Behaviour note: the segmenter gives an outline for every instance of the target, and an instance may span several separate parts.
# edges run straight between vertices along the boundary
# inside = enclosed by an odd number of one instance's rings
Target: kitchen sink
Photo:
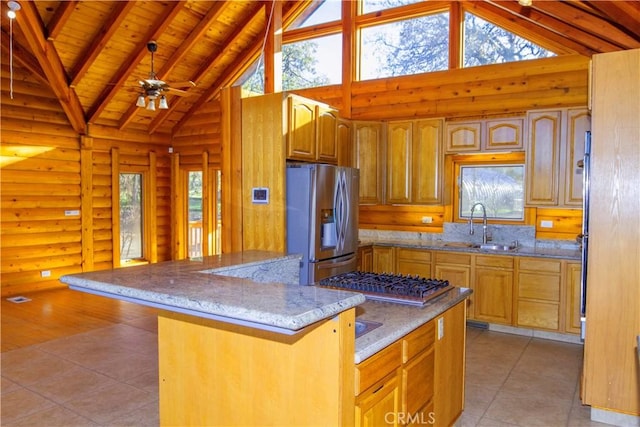
[[[365,320],[355,320],[355,334],[356,338],[357,338],[373,330],[382,325],[382,323],[373,321]]]
[[[481,250],[495,251],[504,252],[512,251],[516,249],[517,249],[517,245],[497,244],[492,244],[486,243],[488,244],[477,244],[472,247],[477,248]]]

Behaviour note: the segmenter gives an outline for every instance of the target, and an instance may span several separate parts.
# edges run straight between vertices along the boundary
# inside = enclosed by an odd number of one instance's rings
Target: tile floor
[[[2,353],[1,413],[0,424],[4,426],[158,426],[158,405],[156,323],[155,316],[140,318],[135,324],[119,324]],[[468,327],[466,382],[466,408],[459,424],[465,426],[604,426],[590,421],[588,408],[581,406],[578,396],[578,383],[582,348],[577,345],[500,333]]]

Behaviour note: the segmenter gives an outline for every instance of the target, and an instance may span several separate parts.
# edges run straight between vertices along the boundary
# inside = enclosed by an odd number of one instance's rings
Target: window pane
[[[286,90],[315,87],[341,83],[342,59],[342,34],[336,34],[283,45],[283,89]]]
[[[143,211],[142,206],[142,174],[136,173],[121,173],[119,178],[120,204],[120,257],[121,261],[143,258],[143,242],[142,219]]]
[[[370,12],[388,9],[404,5],[415,3],[423,0],[362,0],[362,13],[365,14]]]
[[[486,208],[487,218],[524,220],[524,165],[492,165],[490,166],[461,166],[460,171],[460,207],[459,218],[470,217],[470,209],[476,203],[482,203]],[[473,216],[480,215],[481,209],[475,208]]]
[[[287,30],[301,28],[324,23],[341,20],[341,0],[325,0],[320,3],[313,4],[307,9],[312,9],[315,5],[315,10],[309,10],[309,12],[305,11],[301,17],[300,17],[287,28]]]
[[[507,31],[472,14],[465,12],[464,43],[464,67],[510,62],[554,56],[555,54],[521,37]]]
[[[440,13],[432,15],[371,27],[363,28],[361,33],[360,74],[361,80],[416,74],[448,69],[449,55],[449,13]]]
[[[188,229],[189,233],[188,240],[188,250],[190,258],[199,257],[203,257],[202,248],[203,231],[202,218],[203,214],[202,205],[202,171],[190,171],[188,174],[188,193],[189,197],[188,204]]]

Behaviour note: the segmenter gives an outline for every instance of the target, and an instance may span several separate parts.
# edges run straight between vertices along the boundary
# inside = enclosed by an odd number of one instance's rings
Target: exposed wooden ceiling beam
[[[51,41],[55,40],[60,33],[63,28],[70,17],[79,1],[73,0],[65,1],[59,2],[59,4],[54,15],[48,24],[47,31],[47,39]]]
[[[49,82],[36,58],[26,49],[14,40],[11,48],[10,43],[10,35],[6,33],[4,29],[2,29],[0,38],[2,46],[8,55],[12,48],[14,57],[14,58],[36,78],[42,83],[48,87]]]
[[[538,20],[549,18],[536,11],[520,6],[517,2],[471,1],[464,1],[464,8],[484,19],[488,20],[545,48],[559,54],[580,54],[584,56],[591,56],[595,51],[540,24]],[[517,16],[520,12],[523,16]]]
[[[98,35],[83,53],[71,72],[71,81],[70,86],[75,87],[83,77],[114,34],[119,28],[120,23],[125,19],[129,11],[135,6],[135,2],[125,1],[117,2],[111,14],[102,26]]]
[[[238,38],[243,36],[246,27],[250,27],[256,19],[262,19],[259,12],[265,8],[262,4],[256,4],[253,12],[249,13],[246,20],[235,28],[237,29],[221,44],[226,48],[235,43]],[[220,54],[224,51],[218,51],[213,54],[193,76],[192,81],[200,81],[209,71],[209,70],[216,66],[221,59]],[[166,110],[152,121],[150,128],[151,133],[155,132],[161,125],[178,106],[181,102],[182,98],[174,98],[168,111]],[[209,94],[212,86],[203,93],[186,114],[190,116],[210,98]],[[259,46],[263,42],[259,39]],[[223,75],[227,74],[226,69]]]
[[[86,121],[82,106],[74,90],[68,86],[65,69],[52,42],[45,39],[44,25],[34,2],[30,1],[22,3],[22,8],[16,19],[30,49],[40,66],[53,92],[58,99],[72,127],[79,134],[86,134]]]
[[[598,17],[588,13],[574,6],[570,3],[554,1],[538,1],[533,4],[534,8],[562,22],[567,23],[587,33],[616,46],[615,50],[624,49],[631,49],[640,47],[640,39],[635,38],[620,30],[615,26]],[[589,41],[582,34],[576,36],[582,40]]]
[[[170,73],[173,69],[189,52],[192,48],[203,36],[220,16],[224,9],[225,3],[220,1],[215,3],[194,29],[190,33],[189,35],[174,52],[174,53],[164,65],[162,69],[157,73],[158,79],[162,80],[166,76]],[[119,123],[119,129],[122,130],[127,126],[139,111],[139,107],[132,103],[128,110],[122,117]]]
[[[619,25],[624,28],[624,31],[640,39],[640,1],[594,1],[592,2],[593,7],[602,12]]]
[[[101,113],[117,93],[147,53],[147,42],[157,38],[162,34],[181,10],[185,2],[177,1],[167,3],[164,11],[157,19],[157,23],[151,31],[141,40],[136,48],[130,56],[126,59],[110,81],[114,84],[110,87],[106,87],[98,97],[96,103],[91,107],[88,122],[92,123],[96,121]]]

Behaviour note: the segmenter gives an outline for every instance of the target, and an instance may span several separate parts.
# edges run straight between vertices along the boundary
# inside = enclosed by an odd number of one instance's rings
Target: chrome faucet
[[[476,207],[479,206],[482,208],[483,218],[483,244],[487,244],[487,227],[488,229],[487,222],[486,209],[484,205],[481,203],[475,203],[471,208],[471,215],[469,221],[469,228],[470,226],[469,234],[472,235],[474,234],[473,221],[473,214]]]

